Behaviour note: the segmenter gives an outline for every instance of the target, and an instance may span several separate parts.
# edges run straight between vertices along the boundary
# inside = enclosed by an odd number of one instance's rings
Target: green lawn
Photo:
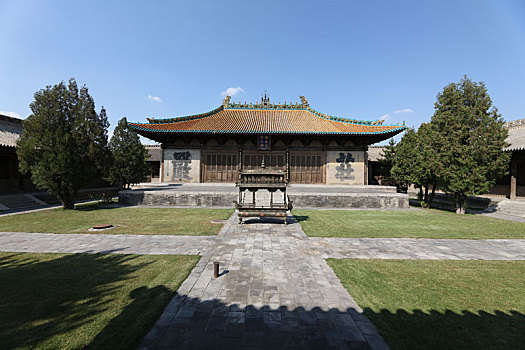
[[[0,253],[0,349],[79,349],[86,346],[90,349],[133,349],[157,319],[179,286],[199,260],[198,256],[153,256],[73,254],[36,254]]]
[[[468,239],[501,238],[525,238],[525,223],[492,218],[484,216],[467,214],[463,215],[437,210],[421,210],[405,211],[383,210],[294,210],[293,213],[307,235],[325,237],[363,237],[378,238],[382,237],[413,238],[445,238]]]
[[[213,235],[218,233],[223,225],[210,222],[214,220],[224,220],[229,218],[233,212],[233,209],[195,209],[161,208],[115,207],[95,204],[77,206],[75,210],[56,209],[16,215],[0,217],[0,231],[17,232],[71,233],[96,233],[87,230],[93,226],[99,224],[113,224],[117,228],[100,232],[98,233],[118,234],[169,235]]]
[[[328,263],[333,269],[349,292],[364,310],[364,314],[375,324],[379,332],[393,349],[523,349],[525,344],[525,261],[452,261],[408,260],[375,260],[329,259]]]

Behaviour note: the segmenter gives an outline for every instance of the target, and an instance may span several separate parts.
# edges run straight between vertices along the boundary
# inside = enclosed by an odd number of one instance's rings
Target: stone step
[[[508,200],[506,200],[499,203],[500,208],[501,207],[510,208],[525,208],[525,203],[512,203],[512,201]]]
[[[502,211],[510,213],[515,213],[517,214],[522,213],[523,216],[523,212],[522,211],[518,209],[504,208],[500,208],[501,209],[498,211]]]
[[[6,195],[0,196],[0,202],[3,210],[9,210],[27,208],[34,208],[41,207],[47,204],[39,200],[31,195],[25,194],[18,194],[16,195]]]
[[[511,206],[501,206],[499,207],[501,210],[514,211],[521,211],[525,210],[525,207]]]
[[[519,201],[509,200],[507,199],[500,202],[496,205],[496,208],[497,212],[506,215],[520,217],[525,217],[525,202]]]
[[[507,212],[522,213],[520,214],[525,215],[525,211],[521,209],[515,208],[502,208],[499,210]]]
[[[510,215],[517,216],[523,216],[525,215],[522,211],[514,210],[504,210],[500,212],[506,213]]]
[[[524,209],[525,207],[525,205],[521,204],[514,204],[504,203],[506,204],[502,204],[499,206],[503,208]]]

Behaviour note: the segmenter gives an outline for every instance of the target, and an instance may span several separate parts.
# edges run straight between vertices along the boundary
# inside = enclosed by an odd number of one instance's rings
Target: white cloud
[[[397,110],[393,112],[394,114],[405,113],[413,113],[414,111],[412,109],[408,108],[407,109],[403,109]]]
[[[386,114],[378,118],[378,120],[386,120],[391,117],[389,116],[391,115]]]
[[[11,117],[16,118],[22,119],[20,115],[21,114],[15,113],[17,112],[4,111],[0,111],[0,114],[3,115]]]
[[[244,92],[246,91],[240,87],[229,87],[229,88],[222,92],[221,95],[224,96],[234,96],[239,93]]]
[[[156,96],[148,95],[148,99],[157,103],[162,103],[163,101],[160,97]]]

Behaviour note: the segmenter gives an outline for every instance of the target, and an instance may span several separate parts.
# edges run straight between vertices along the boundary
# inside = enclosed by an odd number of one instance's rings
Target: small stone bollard
[[[213,278],[216,279],[219,277],[219,262],[217,261],[213,263],[214,265],[214,271]]]

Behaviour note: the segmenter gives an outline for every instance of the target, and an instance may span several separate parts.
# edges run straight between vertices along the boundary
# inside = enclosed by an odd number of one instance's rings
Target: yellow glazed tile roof
[[[236,104],[224,103],[221,107],[209,112],[197,115],[177,118],[161,119],[148,119],[150,123],[128,123],[139,133],[197,133],[228,134],[232,133],[239,134],[329,134],[358,135],[381,134],[396,134],[406,129],[403,125],[382,125],[382,121],[362,121],[339,117],[335,117],[320,113],[312,109],[306,104],[299,105],[243,104]]]

